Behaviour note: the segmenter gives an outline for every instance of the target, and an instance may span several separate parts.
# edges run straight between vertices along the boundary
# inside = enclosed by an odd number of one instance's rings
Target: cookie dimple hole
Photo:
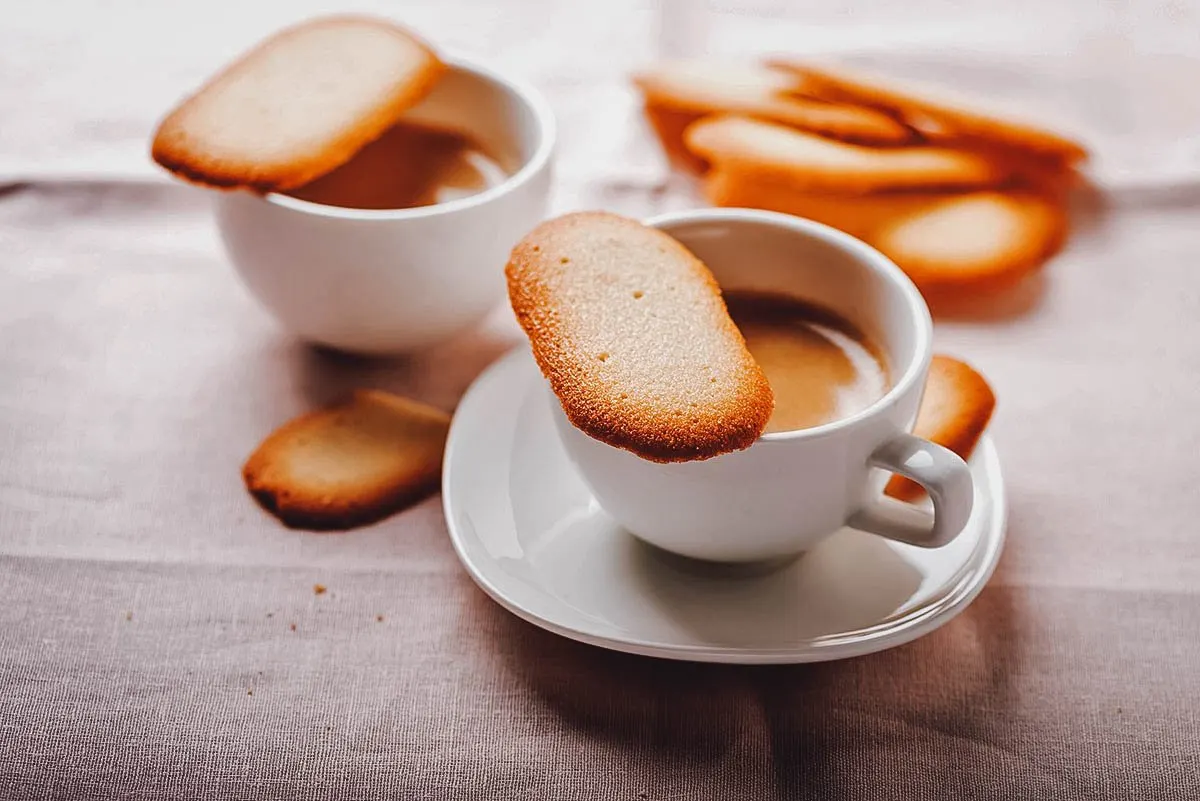
[[[642,299],[645,293],[640,290],[635,290],[632,294],[634,299]]]
[[[532,252],[536,253],[540,252],[541,249],[539,245],[534,245],[532,248]]]
[[[563,264],[568,264],[569,262],[569,258],[564,256],[560,258],[560,263]]]
[[[609,358],[609,352],[603,352],[597,355],[600,362],[606,362]]]

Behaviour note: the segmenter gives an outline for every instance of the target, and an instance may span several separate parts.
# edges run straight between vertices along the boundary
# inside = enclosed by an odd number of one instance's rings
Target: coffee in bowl
[[[724,296],[731,317],[745,338],[748,349],[766,375],[775,397],[775,407],[764,432],[771,433],[811,428],[852,416],[866,409],[886,394],[890,387],[889,373],[883,353],[851,323],[832,309],[781,294],[732,291]]]
[[[400,209],[434,205],[472,196],[503,182],[514,171],[505,167],[501,156],[492,154],[483,144],[467,133],[424,123],[402,122],[395,125],[340,167],[286,194],[309,202],[354,209]]]

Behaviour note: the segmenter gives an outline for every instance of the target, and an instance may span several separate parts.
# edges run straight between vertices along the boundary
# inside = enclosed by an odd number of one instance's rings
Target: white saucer
[[[949,546],[930,550],[895,543],[845,528],[797,560],[775,569],[736,567],[698,563],[662,552],[637,540],[611,521],[600,509],[575,472],[557,440],[540,374],[524,347],[502,358],[477,379],[458,407],[449,435],[443,473],[444,509],[454,548],[473,579],[495,600],[516,615],[560,635],[602,647],[663,658],[730,663],[797,663],[847,658],[893,647],[927,634],[961,612],[987,582],[1002,550],[1006,516],[1003,482],[995,449],[986,437],[970,462],[975,482],[975,508],[966,529]]]

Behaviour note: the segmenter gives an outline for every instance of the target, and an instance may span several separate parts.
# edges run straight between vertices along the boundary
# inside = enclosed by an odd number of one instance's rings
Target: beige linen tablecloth
[[[373,527],[337,536],[285,531],[244,493],[237,468],[258,439],[284,419],[359,386],[387,386],[451,410],[472,378],[519,338],[503,309],[479,330],[434,351],[380,363],[316,353],[282,334],[241,289],[218,247],[204,193],[162,181],[145,161],[146,138],[157,114],[216,65],[271,29],[320,9],[319,3],[142,4],[126,1],[13,6],[0,32],[0,381],[0,798],[540,798],[1183,799],[1200,797],[1200,402],[1200,182],[1200,26],[1195,5],[1009,2],[975,7],[925,0],[876,11],[831,2],[792,7],[780,2],[408,3],[360,5],[409,21],[440,43],[487,55],[542,87],[561,119],[558,210],[598,206],[640,215],[699,202],[663,168],[623,79],[630,68],[662,56],[787,51],[836,53],[1054,112],[1097,146],[1095,173],[1107,194],[1080,202],[1078,233],[1039,283],[991,304],[949,310],[937,320],[937,347],[970,358],[992,379],[1001,400],[993,431],[1008,481],[1011,518],[1007,551],[990,585],[963,615],[924,640],[878,655],[833,664],[759,669],[677,664],[619,655],[565,641],[514,619],[477,590],[454,559],[437,497]]]

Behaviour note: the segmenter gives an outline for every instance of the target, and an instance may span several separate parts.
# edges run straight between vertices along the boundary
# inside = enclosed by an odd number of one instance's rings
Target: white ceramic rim
[[[269,203],[316,216],[358,220],[393,220],[426,218],[453,213],[491,202],[514,191],[527,183],[545,168],[552,155],[556,138],[556,124],[554,114],[548,103],[538,90],[523,80],[507,76],[498,70],[465,56],[443,54],[443,61],[452,68],[466,72],[510,91],[533,113],[537,126],[539,139],[533,154],[518,171],[499,184],[483,192],[443,203],[403,209],[354,209],[312,202],[275,192],[268,193],[262,196]]]
[[[539,609],[526,607],[492,582],[491,577],[468,555],[465,540],[469,535],[459,525],[459,518],[454,511],[456,468],[461,455],[462,424],[456,411],[447,439],[442,475],[442,506],[452,547],[471,579],[496,603],[524,621],[566,638],[601,648],[650,657],[681,661],[738,664],[794,664],[840,660],[882,651],[919,639],[953,619],[979,595],[990,579],[1000,559],[1007,536],[1007,500],[1001,464],[993,442],[988,434],[983,434],[970,461],[991,480],[985,484],[991,513],[984,523],[985,531],[940,597],[918,607],[855,632],[849,641],[844,634],[825,636],[791,647],[761,649],[698,645],[669,645],[590,632],[559,622]],[[524,347],[519,346],[492,364],[471,385],[460,404],[460,410],[478,395],[485,394],[523,359],[534,360]]]
[[[738,208],[717,208],[671,212],[644,220],[646,226],[664,230],[681,223],[728,222],[732,221],[756,223],[785,228],[807,237],[823,241],[843,250],[899,289],[917,326],[914,354],[901,378],[876,402],[853,415],[809,428],[760,435],[758,442],[777,442],[813,439],[832,435],[882,413],[892,406],[922,378],[932,358],[932,318],[927,305],[913,282],[893,261],[866,243],[839,230],[815,221],[781,213],[756,209]]]

